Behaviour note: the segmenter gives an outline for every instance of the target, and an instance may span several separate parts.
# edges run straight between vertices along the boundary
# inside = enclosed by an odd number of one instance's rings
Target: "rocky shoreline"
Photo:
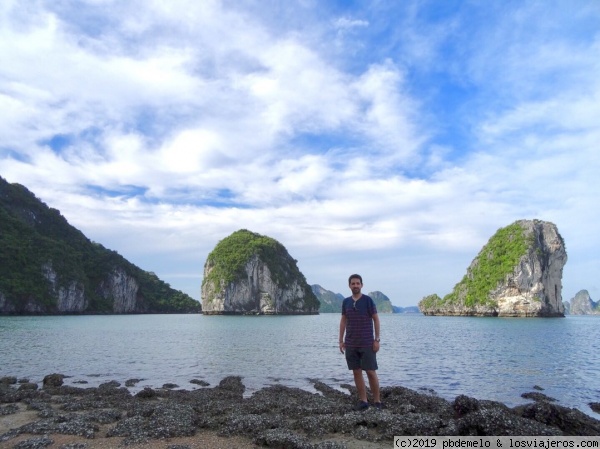
[[[23,449],[27,448],[58,447],[65,449],[130,446],[187,449],[194,447],[193,441],[208,431],[237,447],[244,441],[247,447],[265,447],[309,449],[326,449],[391,447],[394,436],[407,435],[548,435],[600,435],[600,421],[578,410],[557,405],[552,399],[537,391],[522,395],[534,402],[510,408],[502,403],[460,396],[450,402],[431,393],[421,393],[402,387],[383,387],[381,393],[386,409],[380,410],[372,408],[362,412],[353,411],[356,395],[353,385],[342,385],[347,393],[314,380],[315,393],[282,385],[268,386],[244,398],[245,387],[240,376],[225,377],[215,388],[196,380],[200,388],[193,390],[182,390],[170,384],[155,389],[147,387],[134,394],[114,380],[93,388],[85,388],[63,385],[64,375],[52,374],[45,377],[42,386],[14,377],[0,378],[0,447]],[[7,424],[9,418],[21,414],[29,414],[16,428]],[[71,436],[68,443],[57,443],[55,436]],[[110,445],[100,446],[95,444],[104,439],[110,439]],[[591,403],[592,410],[598,413],[600,404]]]

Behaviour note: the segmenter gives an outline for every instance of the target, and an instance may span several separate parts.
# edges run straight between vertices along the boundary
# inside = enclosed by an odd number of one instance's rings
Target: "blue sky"
[[[277,239],[289,250],[309,282],[346,295],[348,274],[362,273],[365,291],[381,290],[398,306],[416,305],[427,294],[447,295],[493,232],[519,219],[541,219],[555,223],[566,242],[569,259],[563,273],[563,300],[586,288],[595,301],[600,297],[599,173],[600,169],[600,3],[596,0],[528,1],[215,1],[4,1],[0,7],[0,176],[24,185],[88,236],[199,300],[205,257],[219,241],[242,227]]]

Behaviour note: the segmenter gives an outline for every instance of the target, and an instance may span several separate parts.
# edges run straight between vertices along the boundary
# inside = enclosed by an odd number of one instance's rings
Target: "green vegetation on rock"
[[[424,309],[430,309],[438,307],[442,303],[442,299],[436,294],[432,294],[425,297],[419,302],[420,306]]]
[[[454,288],[452,292],[445,296],[442,302],[446,304],[455,303],[461,303],[468,307],[490,304],[489,294],[512,272],[522,256],[526,254],[531,243],[526,236],[523,228],[518,221],[509,226],[499,229],[490,239],[480,252],[469,268],[466,275]],[[424,298],[425,303],[440,300],[434,295]]]
[[[40,306],[47,313],[56,313],[56,295],[50,282],[44,274],[46,268],[56,273],[57,286],[67,288],[74,282],[82,286],[88,301],[88,307],[83,313],[108,313],[112,311],[112,298],[106,298],[98,293],[99,285],[116,269],[122,270],[137,280],[139,293],[144,299],[145,311],[154,313],[189,312],[199,312],[200,304],[188,295],[173,289],[154,274],[143,270],[132,264],[117,253],[89,240],[82,232],[71,226],[58,210],[49,207],[22,185],[9,183],[0,177],[0,294],[19,311],[24,311],[25,303],[32,302]]]
[[[243,229],[233,233],[228,237],[220,241],[209,255],[207,261],[213,268],[203,282],[214,282],[217,287],[222,279],[227,284],[237,281],[245,275],[245,266],[252,256],[257,256],[266,263],[276,283],[282,283],[286,275],[280,263],[281,255],[288,255],[284,247],[274,239]]]

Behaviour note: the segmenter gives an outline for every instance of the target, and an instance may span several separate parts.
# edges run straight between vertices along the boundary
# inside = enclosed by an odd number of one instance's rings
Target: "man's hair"
[[[348,282],[349,285],[353,279],[359,279],[362,286],[363,282],[362,277],[358,274],[353,274],[349,277]]]

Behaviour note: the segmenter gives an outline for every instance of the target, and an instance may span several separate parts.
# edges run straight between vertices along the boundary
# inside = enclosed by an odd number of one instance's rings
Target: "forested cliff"
[[[139,313],[179,313],[200,311],[200,303],[186,294],[173,289],[153,273],[145,271],[131,263],[117,253],[89,240],[82,232],[71,226],[58,210],[49,207],[25,187],[19,184],[10,184],[0,176],[0,314]]]

